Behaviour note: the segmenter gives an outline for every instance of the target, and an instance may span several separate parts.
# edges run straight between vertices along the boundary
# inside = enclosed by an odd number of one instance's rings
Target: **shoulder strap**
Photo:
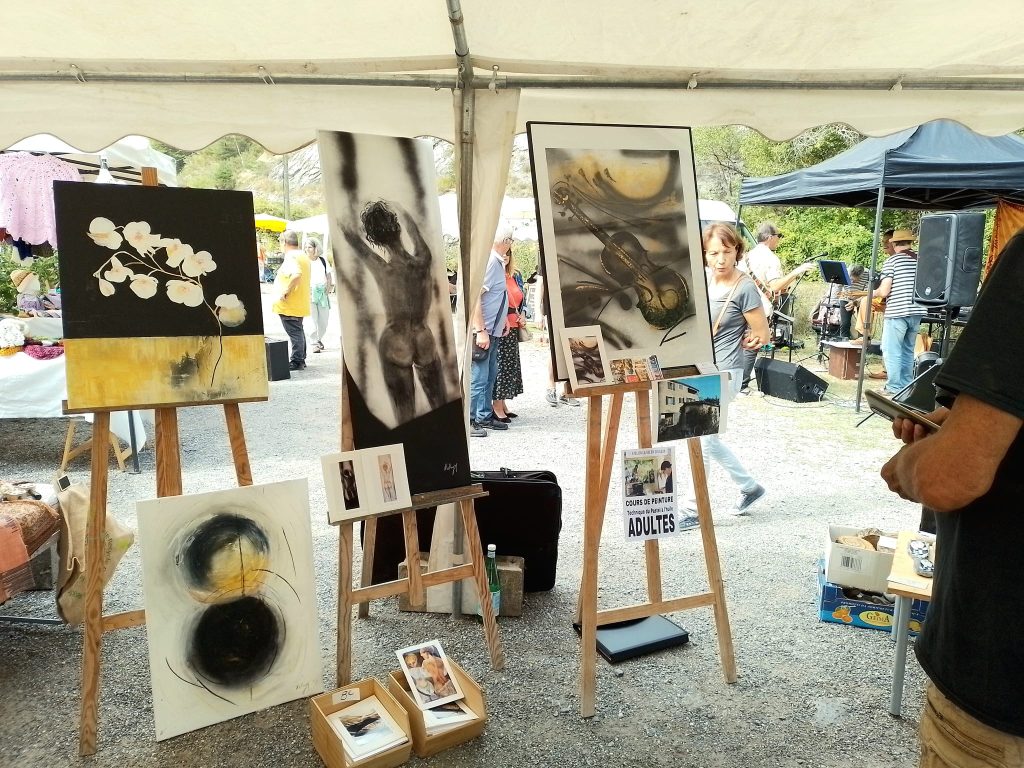
[[[740,283],[744,278],[741,273],[741,277],[735,281],[730,291],[724,300],[722,308],[718,317],[713,326],[712,333],[712,337],[716,336],[728,305]]]

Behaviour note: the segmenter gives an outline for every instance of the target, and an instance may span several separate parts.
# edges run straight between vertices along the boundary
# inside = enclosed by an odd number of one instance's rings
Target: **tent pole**
[[[872,312],[872,302],[878,255],[879,238],[885,195],[885,185],[879,187],[878,198],[877,198],[871,261],[869,271],[866,304],[863,341],[860,359],[855,407],[855,411],[859,413],[861,409],[861,402],[868,350],[871,342]]]
[[[459,116],[457,128],[459,137],[457,197],[459,209],[460,255],[460,274],[457,282],[461,285],[461,301],[464,324],[463,341],[467,337],[474,307],[470,302],[471,279],[470,270],[472,252],[473,152],[475,133],[475,113],[476,93],[473,87],[474,73],[470,57],[460,0],[446,0],[453,34],[455,52],[458,59],[460,76],[455,93]],[[454,513],[452,550],[455,566],[461,559],[465,534],[461,516]],[[451,583],[452,615],[458,618],[462,613],[462,581],[456,580]],[[469,403],[469,387],[471,379],[471,365],[467,359],[463,366],[463,388],[464,402]]]

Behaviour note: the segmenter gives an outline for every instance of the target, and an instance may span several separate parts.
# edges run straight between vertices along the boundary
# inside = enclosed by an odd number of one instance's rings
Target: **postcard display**
[[[323,459],[331,522],[339,526],[339,568],[337,685],[348,684],[351,674],[351,609],[355,603],[364,617],[370,600],[407,593],[412,606],[425,605],[425,587],[472,579],[479,595],[489,594],[472,499],[484,494],[481,485],[470,483],[468,447],[440,225],[432,147],[426,142],[415,139],[320,131],[318,141],[331,231],[342,336],[341,453]],[[470,548],[465,564],[421,574],[416,509],[457,502]],[[401,513],[408,575],[394,581],[368,586],[378,516]],[[389,446],[403,453],[405,485],[368,504],[364,491],[376,489],[375,475],[382,466],[379,451]],[[504,659],[490,600],[484,600],[483,630],[493,668],[503,668]],[[365,521],[361,586],[353,589],[352,564],[355,521]]]
[[[580,683],[581,715],[595,715],[597,627],[702,606],[713,607],[724,677],[729,684],[738,679],[700,443],[687,440],[710,591],[671,599],[663,596],[658,538],[644,540],[648,600],[634,606],[597,610],[599,548],[625,392],[635,393],[639,449],[652,448],[651,381],[623,372],[636,372],[636,364],[667,379],[697,373],[696,365],[714,358],[702,253],[690,131],[686,128],[529,122],[527,127],[549,308],[552,359],[557,380],[571,381],[574,394],[588,399],[584,550],[579,602],[582,639]],[[606,424],[602,424],[605,397],[610,398]]]
[[[238,486],[253,485],[238,403],[269,399],[258,276],[250,266],[256,247],[251,193],[223,191],[158,188],[154,168],[144,168],[142,187],[71,183],[54,184],[55,212],[60,243],[68,381],[67,413],[94,412],[91,458],[90,505],[86,536],[86,561],[101,563],[107,498],[110,411],[155,408],[156,496],[182,496],[181,460],[176,407],[192,405],[223,404]],[[82,756],[96,753],[101,649],[103,632],[147,624],[144,609],[103,616],[102,569],[94,568],[87,574],[79,750]]]

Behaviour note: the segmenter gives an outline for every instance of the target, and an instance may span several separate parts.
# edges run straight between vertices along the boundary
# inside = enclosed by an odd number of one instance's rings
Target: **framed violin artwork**
[[[559,339],[563,328],[598,326],[610,358],[657,356],[667,376],[680,375],[698,362],[714,358],[702,252],[690,129],[679,127],[528,122],[527,127],[546,287],[551,338]],[[568,380],[571,365],[561,345],[551,344],[557,380]]]

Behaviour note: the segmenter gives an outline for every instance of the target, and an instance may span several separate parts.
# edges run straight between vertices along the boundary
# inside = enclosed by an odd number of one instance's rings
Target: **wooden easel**
[[[82,454],[91,451],[92,441],[91,437],[76,446],[72,447],[76,429],[77,421],[73,419],[69,422],[61,464],[58,472],[63,475],[68,464]],[[132,450],[130,446],[122,448],[118,437],[110,432],[110,445],[119,468],[122,472],[126,470],[125,460],[132,456]]]
[[[650,400],[651,383],[586,388],[573,394],[588,399],[586,455],[586,487],[583,567],[576,621],[582,626],[580,687],[581,715],[588,718],[595,714],[597,630],[599,626],[709,605],[713,607],[721,661],[726,682],[735,683],[737,678],[734,653],[718,553],[711,514],[701,447],[698,440],[688,440],[689,462],[691,466],[710,592],[667,599],[663,597],[659,543],[656,539],[644,542],[648,601],[626,607],[598,610],[597,597],[599,549],[625,391],[633,391],[636,401],[639,448],[649,448],[652,444]],[[608,419],[602,432],[603,407],[606,395],[610,395]]]
[[[95,411],[92,437],[90,503],[86,534],[86,562],[88,566],[85,595],[85,634],[83,656],[79,754],[84,756],[96,753],[101,647],[104,632],[145,625],[145,610],[139,610],[103,615],[103,535],[105,530],[110,441],[110,411]],[[176,407],[157,407],[155,411],[155,437],[157,497],[182,495],[181,457]],[[236,478],[239,486],[252,485],[252,477],[238,403],[229,402],[223,404]]]
[[[468,486],[440,491],[413,495],[409,509],[339,522],[339,553],[337,635],[337,683],[339,687],[351,683],[352,637],[352,606],[358,603],[360,619],[369,615],[369,601],[395,595],[407,594],[414,609],[425,605],[427,587],[455,583],[472,577],[479,597],[485,638],[493,669],[498,670],[504,668],[504,655],[489,593],[473,500],[488,494],[479,483]],[[458,504],[469,548],[468,562],[421,574],[419,564],[419,544],[416,510],[449,503]],[[377,518],[390,514],[401,514],[403,519],[403,536],[406,554],[406,577],[369,586],[375,542]],[[354,448],[347,394],[347,380],[342,359],[341,440],[343,452]],[[361,520],[365,522],[362,566],[359,589],[353,586],[352,560],[354,549],[354,524]]]
[[[65,402],[64,412],[68,415],[95,412],[91,444],[90,502],[85,541],[87,571],[84,606],[84,642],[82,668],[79,753],[83,756],[95,754],[97,741],[98,709],[102,636],[105,632],[145,625],[145,609],[103,615],[103,567],[109,461],[109,453],[113,436],[110,430],[110,411],[69,410]],[[155,444],[157,497],[182,495],[181,457],[176,407],[156,406],[155,411]],[[241,400],[223,403],[232,457],[239,486],[252,485],[251,472],[238,404]],[[156,168],[144,167],[142,171],[142,183],[146,186],[158,185]],[[154,406],[139,405],[140,409]]]

